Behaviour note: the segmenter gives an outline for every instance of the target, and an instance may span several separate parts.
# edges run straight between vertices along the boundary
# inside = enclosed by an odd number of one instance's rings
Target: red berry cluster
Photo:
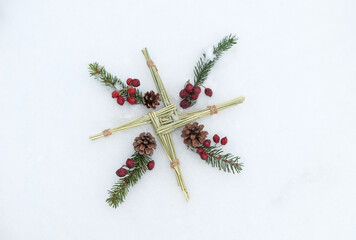
[[[126,97],[126,101],[130,103],[132,105],[137,103],[137,100],[135,96],[136,91],[135,87],[136,87],[140,86],[140,82],[139,79],[136,79],[128,78],[126,82],[128,86],[133,86],[131,87],[124,88],[118,91],[118,90],[113,91],[112,94],[112,98],[117,98],[117,102],[119,105],[123,105],[125,102],[125,98],[123,95],[127,96]]]
[[[206,153],[206,148],[209,148],[211,145],[211,140],[207,139],[206,139],[201,146],[197,148],[197,152],[203,160],[207,160],[209,156],[207,152]],[[213,140],[215,143],[215,145],[219,143],[219,141],[221,145],[226,145],[228,141],[227,137],[223,137],[220,141],[220,137],[216,134],[213,136]]]
[[[197,85],[195,86],[188,82],[187,83],[184,89],[181,90],[179,94],[180,98],[184,99],[180,102],[180,106],[184,109],[185,109],[191,106],[193,102],[197,100],[201,92],[201,88],[198,86]],[[211,89],[209,88],[205,88],[205,91],[204,91],[207,96],[211,97],[213,93]]]
[[[135,163],[134,159],[130,159],[132,158],[126,160],[126,165],[124,165],[116,171],[116,175],[119,177],[125,177],[127,174],[127,169],[125,168],[131,169],[135,167]],[[148,162],[147,167],[148,170],[152,170],[154,167],[155,163],[153,160]]]

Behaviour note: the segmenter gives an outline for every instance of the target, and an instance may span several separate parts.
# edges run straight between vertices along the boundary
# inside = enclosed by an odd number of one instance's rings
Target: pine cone
[[[181,136],[182,137],[184,138],[184,144],[185,144],[194,148],[196,148],[202,145],[208,134],[208,132],[206,131],[202,131],[204,127],[204,125],[202,124],[200,125],[196,122],[195,122],[191,124],[188,124],[183,128]]]
[[[159,93],[155,93],[152,89],[150,92],[146,92],[144,95],[143,99],[143,103],[147,108],[151,108],[156,109],[156,105],[160,105],[159,101],[161,100],[160,97]]]
[[[147,133],[143,132],[137,137],[135,139],[133,144],[134,148],[135,151],[142,155],[153,155],[154,149],[156,149],[156,145],[157,146],[155,138],[148,132]]]

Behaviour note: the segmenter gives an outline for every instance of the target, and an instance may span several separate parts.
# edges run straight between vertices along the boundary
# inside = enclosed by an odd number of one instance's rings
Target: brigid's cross
[[[231,100],[217,105],[209,106],[205,109],[181,114],[178,114],[176,105],[172,104],[161,79],[158,73],[157,67],[151,59],[146,48],[142,50],[145,57],[158,92],[159,92],[163,102],[164,107],[161,109],[156,111],[152,111],[146,115],[140,117],[115,128],[107,129],[96,135],[90,137],[91,140],[109,136],[114,133],[135,127],[146,124],[150,124],[152,125],[159,140],[171,164],[171,168],[174,169],[177,179],[178,184],[181,188],[185,196],[186,200],[188,200],[189,196],[185,185],[183,179],[179,165],[179,161],[176,155],[171,132],[187,124],[207,115],[215,114],[219,111],[243,102],[245,98],[241,97],[235,98]]]

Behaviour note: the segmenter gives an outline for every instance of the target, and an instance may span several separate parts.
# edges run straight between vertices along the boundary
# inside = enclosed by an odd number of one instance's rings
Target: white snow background
[[[347,240],[356,239],[356,155],[355,151],[356,119],[356,2],[351,0],[283,1],[279,0],[253,1],[187,1],[139,1],[1,0],[0,7],[0,240],[83,239],[155,239],[257,239],[311,239],[340,239]],[[109,127],[113,127],[148,112],[144,107],[125,104],[122,108],[112,99],[111,90],[88,76],[88,64],[95,61],[106,66],[108,71],[124,80],[130,76],[141,79],[141,90],[146,91],[155,88],[141,51],[146,46],[173,101],[178,104],[178,94],[185,81],[193,78],[193,67],[203,52],[229,33],[236,33],[239,38],[237,45],[223,55],[212,71],[205,85],[213,89],[215,95],[210,99],[202,94],[193,110],[243,95],[247,100],[242,104],[200,121],[212,135],[216,133],[230,139],[224,150],[240,155],[245,166],[240,175],[227,174],[209,166],[196,155],[186,150],[178,130],[173,135],[183,174],[191,199],[186,203],[161,146],[154,154],[156,165],[130,192],[125,203],[115,210],[106,205],[107,191],[117,179],[115,172],[133,152],[132,141],[141,131],[151,131],[151,126],[144,126],[91,142],[87,137]]]

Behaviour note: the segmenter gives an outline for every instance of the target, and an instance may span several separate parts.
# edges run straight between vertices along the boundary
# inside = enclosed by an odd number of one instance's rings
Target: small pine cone
[[[181,136],[182,137],[184,138],[184,144],[185,144],[194,148],[196,148],[202,145],[208,134],[208,132],[206,131],[202,131],[204,127],[204,125],[202,124],[200,125],[196,122],[195,122],[191,124],[188,124],[183,128]]]
[[[135,151],[142,155],[148,155],[152,156],[154,151],[154,148],[155,150],[157,145],[155,139],[151,134],[147,132],[148,133],[143,132],[137,137],[135,139],[133,144],[134,148]]]
[[[155,93],[152,89],[151,91],[145,93],[143,99],[143,103],[147,108],[151,108],[156,109],[156,105],[160,105],[159,101],[161,100],[160,97],[159,93]]]

